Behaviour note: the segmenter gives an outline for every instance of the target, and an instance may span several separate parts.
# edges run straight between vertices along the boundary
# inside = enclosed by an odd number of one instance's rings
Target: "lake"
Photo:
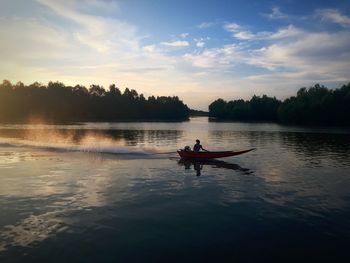
[[[300,261],[315,262],[326,260],[336,262],[349,262],[350,226],[350,129],[282,126],[276,124],[232,123],[208,122],[207,118],[199,117],[186,122],[172,123],[81,123],[69,125],[45,125],[39,124],[17,125],[0,125],[0,262],[228,262],[296,262]],[[192,147],[198,137],[203,147],[210,150],[242,150],[252,148],[257,150],[239,156],[210,161],[196,162],[180,160],[175,151],[187,145]]]

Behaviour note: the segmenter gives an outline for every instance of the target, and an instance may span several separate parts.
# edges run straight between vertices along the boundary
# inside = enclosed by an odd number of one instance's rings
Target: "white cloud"
[[[213,22],[202,22],[201,24],[197,25],[197,28],[202,29],[206,29],[211,27],[215,25],[215,23]]]
[[[80,61],[88,62],[89,58],[89,52],[85,46],[77,45],[71,34],[64,29],[50,26],[47,22],[33,18],[29,19],[19,18],[2,18],[0,22],[0,53],[1,60],[0,65],[0,78],[5,78],[16,77],[15,79],[24,81],[38,74],[42,75],[50,71],[50,69],[54,63],[58,69],[63,65],[68,63],[72,66]]]
[[[160,44],[165,46],[176,47],[185,47],[189,46],[189,42],[187,41],[173,41],[171,42],[161,42]]]
[[[183,57],[187,62],[191,63],[192,66],[200,68],[204,68],[214,70],[218,69],[219,71],[223,68],[232,67],[234,63],[242,60],[240,49],[237,45],[232,44],[230,45],[226,45],[221,48],[217,48],[205,49],[201,53],[195,54],[186,53]]]
[[[269,39],[280,39],[294,37],[300,36],[306,33],[304,31],[299,29],[292,25],[289,25],[289,26],[282,28],[281,28],[275,32],[271,33],[268,33],[266,37]]]
[[[306,78],[312,76],[313,81],[318,81],[324,79],[336,81],[348,79],[350,64],[350,50],[348,44],[350,41],[350,34],[338,33],[310,33],[302,35],[299,39],[292,42],[279,42],[252,52],[247,61],[249,64],[265,68],[271,71],[271,78],[275,78],[277,74],[281,74],[288,81],[295,77]],[[270,74],[265,74],[263,78],[267,79]]]
[[[136,27],[121,21],[115,19],[92,15],[88,13],[79,12],[77,9],[80,5],[75,1],[36,0],[39,4],[40,3],[48,8],[56,14],[73,22],[80,26],[80,30],[74,31],[74,35],[82,44],[87,45],[101,53],[106,53],[116,49],[116,47],[131,50],[138,49],[138,40],[136,36]],[[87,1],[85,0],[86,4],[92,3],[92,5],[96,5],[96,1]],[[99,7],[104,3],[110,6],[109,2],[99,1]],[[87,5],[84,9],[88,9]]]
[[[284,12],[281,12],[279,7],[273,7],[272,10],[272,12],[268,14],[264,14],[262,15],[270,19],[285,19],[289,17],[288,15],[283,13]]]
[[[87,5],[83,11],[72,1],[57,1],[41,0],[33,6],[39,14],[38,18],[18,17],[0,18],[0,79],[9,79],[15,82],[20,80],[26,83],[30,83],[35,81],[46,82],[50,80],[59,80],[69,85],[82,84],[88,86],[93,83],[100,84],[107,86],[111,83],[117,82],[121,87],[130,86],[141,92],[147,91],[156,95],[161,94],[167,95],[174,90],[175,85],[181,85],[175,82],[167,81],[179,73],[175,67],[179,60],[173,56],[168,56],[157,49],[155,45],[144,46],[140,45],[141,38],[138,34],[136,26],[111,18],[107,18],[84,12],[88,9]]]
[[[233,37],[238,39],[241,40],[266,40],[288,38],[297,36],[304,33],[303,32],[303,31],[299,29],[292,25],[290,25],[286,27],[278,29],[276,32],[262,31],[255,33],[252,32],[248,30],[245,30],[244,27],[239,25],[235,23],[229,23],[231,24],[226,24],[224,27],[225,30],[231,33]]]
[[[236,45],[232,44],[216,48],[204,49],[199,53],[188,53],[183,58],[194,67],[210,72],[217,71],[234,73],[236,68],[244,66],[263,69],[263,74],[252,73],[246,80],[255,81],[264,80],[267,86],[269,79],[274,86],[284,78],[286,82],[297,84],[302,82],[303,80],[308,83],[325,81],[328,82],[348,81],[350,62],[350,36],[349,32],[345,30],[336,33],[324,32],[317,33],[299,29],[292,25],[279,29],[274,32],[258,32],[254,34],[250,32],[242,31],[242,27],[234,23],[233,26],[227,27],[231,32],[236,31],[234,34],[242,40],[260,40],[260,48],[245,42]],[[295,78],[299,78],[297,82]]]
[[[318,9],[320,10],[316,10],[316,15],[320,17],[324,20],[332,22],[340,25],[344,27],[350,27],[350,17],[344,15],[339,12],[338,10],[334,9]]]
[[[196,46],[200,48],[203,48],[205,46],[205,42],[201,41],[197,41],[199,42],[196,42]]]
[[[182,38],[185,38],[189,36],[189,33],[184,33],[180,34],[181,39]]]
[[[203,41],[206,39],[202,38],[194,38],[194,40],[196,47],[201,48],[203,48],[205,46],[205,42]],[[209,40],[208,38],[207,40]]]
[[[266,32],[259,32],[255,34],[248,30],[244,30],[246,29],[242,26],[236,23],[230,23],[224,25],[224,29],[232,34],[233,37],[238,39],[241,40],[252,40],[265,38],[269,35],[272,33]]]
[[[259,38],[260,34],[255,34],[249,31],[243,31],[235,33],[234,32],[233,37],[234,37],[241,40],[251,40]]]
[[[224,25],[224,29],[229,32],[234,33],[239,32],[242,28],[241,26],[236,23],[229,23]]]
[[[114,14],[120,11],[120,7],[117,1],[93,0],[79,0],[78,2],[75,0],[75,2],[75,3],[77,10],[85,12],[89,12],[93,11],[95,13],[104,14],[102,15]],[[74,2],[74,1],[70,0],[64,0],[62,1],[70,2]]]
[[[144,51],[152,53],[153,51],[154,53],[156,49],[155,45],[146,45],[148,46],[144,46],[143,49]]]
[[[242,26],[236,23],[230,23],[224,25],[224,29],[232,34],[233,37],[242,40],[249,40],[257,38],[257,35],[252,33],[252,32],[245,30],[244,29]]]

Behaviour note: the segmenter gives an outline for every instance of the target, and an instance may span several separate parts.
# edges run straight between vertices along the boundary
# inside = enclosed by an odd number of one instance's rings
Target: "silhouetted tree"
[[[181,101],[176,97],[157,97],[157,99],[153,96],[147,99],[135,90],[126,88],[122,95],[118,88],[113,84],[109,86],[109,91],[98,85],[91,85],[88,91],[86,87],[79,85],[73,87],[67,86],[60,82],[49,82],[47,86],[41,84],[36,82],[27,86],[20,82],[14,85],[5,79],[0,86],[0,122],[24,122],[34,117],[47,121],[54,122],[89,121],[139,120],[184,120],[188,118],[189,114],[189,108]]]
[[[265,95],[261,97],[257,96],[253,96],[250,101],[236,100],[227,102],[221,99],[215,101],[209,105],[209,116],[220,120],[251,121],[271,121],[289,124],[312,125],[350,125],[350,83],[338,89],[329,89],[318,84],[313,87],[299,89],[296,95],[286,99],[282,102],[278,100],[274,97],[272,98]]]
[[[223,119],[241,121],[277,121],[277,110],[281,102],[275,98],[270,98],[263,94],[263,97],[253,96],[250,101],[245,101],[241,99],[227,102],[221,99],[215,101],[209,105],[209,116],[214,117],[218,119]]]
[[[350,83],[343,86],[339,89],[332,90],[318,84],[313,87],[308,88],[302,88],[297,92],[297,96],[286,99],[281,105],[278,110],[279,121],[283,123],[317,125],[350,125]]]
[[[211,117],[215,117],[220,119],[224,119],[228,112],[225,111],[226,106],[227,102],[220,98],[221,99],[218,99],[209,105],[209,116]]]

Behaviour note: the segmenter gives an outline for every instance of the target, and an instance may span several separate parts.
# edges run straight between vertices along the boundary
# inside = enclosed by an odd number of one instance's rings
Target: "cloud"
[[[205,42],[201,41],[197,41],[199,42],[196,42],[196,46],[200,48],[203,48],[205,46]]]
[[[0,55],[1,59],[0,66],[0,79],[5,78],[24,81],[32,80],[45,81],[49,79],[58,79],[56,72],[62,71],[63,65],[76,65],[79,63],[87,63],[91,57],[87,48],[76,43],[69,32],[64,29],[50,26],[47,21],[40,20],[33,18],[29,19],[19,18],[4,18],[0,19],[0,37],[3,41],[0,41]]]
[[[263,75],[266,80],[270,74],[271,78],[276,78],[276,74],[280,74],[285,77],[285,81],[289,81],[297,77],[300,79],[307,78],[314,81],[321,81],[325,79],[328,81],[341,81],[348,80],[350,64],[350,51],[348,43],[350,42],[350,34],[338,33],[310,33],[302,35],[299,39],[292,42],[279,42],[251,52],[247,62],[252,65],[268,69],[272,73]]]
[[[136,27],[121,21],[115,19],[98,16],[82,12],[79,9],[81,5],[76,1],[35,0],[39,3],[45,6],[57,15],[69,20],[79,26],[80,28],[74,32],[74,36],[83,44],[91,47],[99,52],[104,53],[109,52],[117,47],[120,49],[125,48],[129,50],[138,48],[138,41],[136,35],[137,28]],[[103,4],[107,5],[105,9],[111,5],[108,1],[89,1],[85,0],[86,5],[84,10],[90,10],[98,3],[101,9]],[[92,3],[92,7],[88,5]]]
[[[236,23],[229,23],[224,25],[224,29],[229,32],[234,33],[241,31],[242,27]]]
[[[306,33],[302,30],[297,28],[293,25],[289,25],[286,27],[281,28],[275,32],[266,34],[266,39],[279,39],[295,37],[305,34]]]
[[[231,23],[224,26],[227,31],[233,34],[233,37],[243,41],[238,44],[230,44],[215,48],[204,49],[200,52],[188,53],[184,55],[184,59],[193,66],[205,72],[231,72],[232,75],[237,69],[244,68],[249,68],[244,78],[248,81],[255,81],[258,86],[258,81],[263,80],[266,85],[271,81],[271,85],[278,85],[278,81],[282,81],[283,77],[286,82],[297,84],[304,81],[308,83],[325,81],[331,83],[331,82],[348,81],[350,62],[350,33],[347,29],[337,32],[314,32],[298,28],[293,25],[289,25],[278,29],[272,32],[268,31],[262,31],[254,33],[247,30],[242,26],[236,23]]]
[[[321,17],[322,20],[329,21],[340,25],[344,27],[350,27],[350,17],[344,15],[339,12],[338,10],[334,9],[319,9],[315,11],[316,15],[316,16]]]
[[[235,62],[242,61],[242,56],[240,49],[240,47],[234,44],[229,44],[231,45],[226,45],[220,48],[212,48],[203,50],[201,53],[197,53],[192,54],[188,53],[183,56],[184,60],[190,63],[194,67],[210,69],[215,70],[220,70],[224,68],[232,67]]]
[[[194,40],[196,47],[201,48],[203,48],[205,46],[205,42],[203,41],[206,39],[202,38],[197,38],[199,39],[195,38]]]
[[[263,35],[267,35],[265,33],[261,32],[257,34],[255,34],[249,31],[242,31],[240,32],[234,33],[233,36],[234,37],[240,40],[251,40],[258,39],[263,37]]]
[[[196,27],[200,29],[206,29],[211,27],[215,25],[217,23],[211,22],[203,22],[198,25]]]
[[[233,37],[242,40],[249,40],[257,38],[257,36],[251,32],[249,31],[244,30],[244,28],[240,25],[236,23],[230,23],[224,25],[224,29],[232,34]]]
[[[285,19],[290,17],[288,15],[283,13],[284,12],[281,12],[279,7],[273,7],[272,10],[272,12],[268,14],[261,14],[264,16],[270,19]]]
[[[252,31],[247,30],[242,26],[235,23],[230,23],[225,25],[224,24],[224,29],[232,34],[233,37],[240,40],[268,40],[295,37],[301,34],[303,34],[303,31],[299,29],[292,25],[290,25],[286,27],[281,28],[274,32],[265,31],[261,31],[256,33],[250,32]]]
[[[117,1],[103,0],[79,0],[79,2],[75,2],[76,8],[79,11],[81,11],[85,13],[90,13],[102,15],[104,16],[109,15],[115,14],[115,13],[120,11],[120,7],[118,2],[117,4]],[[73,2],[70,0],[66,0],[66,2]]]
[[[245,30],[246,29],[242,26],[236,23],[230,23],[224,25],[224,29],[232,34],[233,37],[242,40],[251,40],[260,38],[264,35],[266,35],[266,32],[260,32],[257,34],[252,33],[251,31]]]
[[[89,86],[92,82],[106,86],[117,81],[121,85],[132,87],[141,92],[147,91],[156,95],[161,94],[169,94],[179,82],[171,82],[167,81],[178,74],[176,67],[179,59],[174,56],[168,56],[154,45],[141,46],[142,38],[138,34],[138,30],[135,26],[114,18],[108,18],[87,12],[95,6],[95,2],[90,6],[86,5],[83,10],[79,6],[79,1],[57,1],[41,0],[32,3],[32,7],[38,15],[33,18],[12,16],[0,18],[0,55],[1,59],[0,68],[0,79],[9,79],[15,82],[20,80],[26,83],[31,83],[35,81],[46,82],[50,80],[58,80],[70,85],[81,84]],[[100,1],[101,6],[106,1]],[[166,89],[161,91],[159,87]]]
[[[142,49],[147,52],[150,52],[151,53],[156,51],[156,49],[155,45],[146,45],[148,46],[144,46]]]
[[[176,47],[185,47],[189,46],[189,42],[187,41],[174,41],[172,42],[161,42],[160,44],[165,46]]]
[[[185,38],[189,36],[189,33],[184,33],[180,34],[181,39],[182,38]]]

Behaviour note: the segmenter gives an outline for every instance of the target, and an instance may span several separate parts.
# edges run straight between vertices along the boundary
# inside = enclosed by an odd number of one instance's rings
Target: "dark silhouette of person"
[[[197,138],[196,143],[193,147],[193,151],[195,152],[199,152],[201,150],[208,152],[208,150],[204,149],[200,143],[200,140],[198,139]]]
[[[196,175],[199,176],[201,175],[201,171],[203,167],[200,163],[201,162],[195,162],[193,163],[194,167],[195,172],[196,170]]]

